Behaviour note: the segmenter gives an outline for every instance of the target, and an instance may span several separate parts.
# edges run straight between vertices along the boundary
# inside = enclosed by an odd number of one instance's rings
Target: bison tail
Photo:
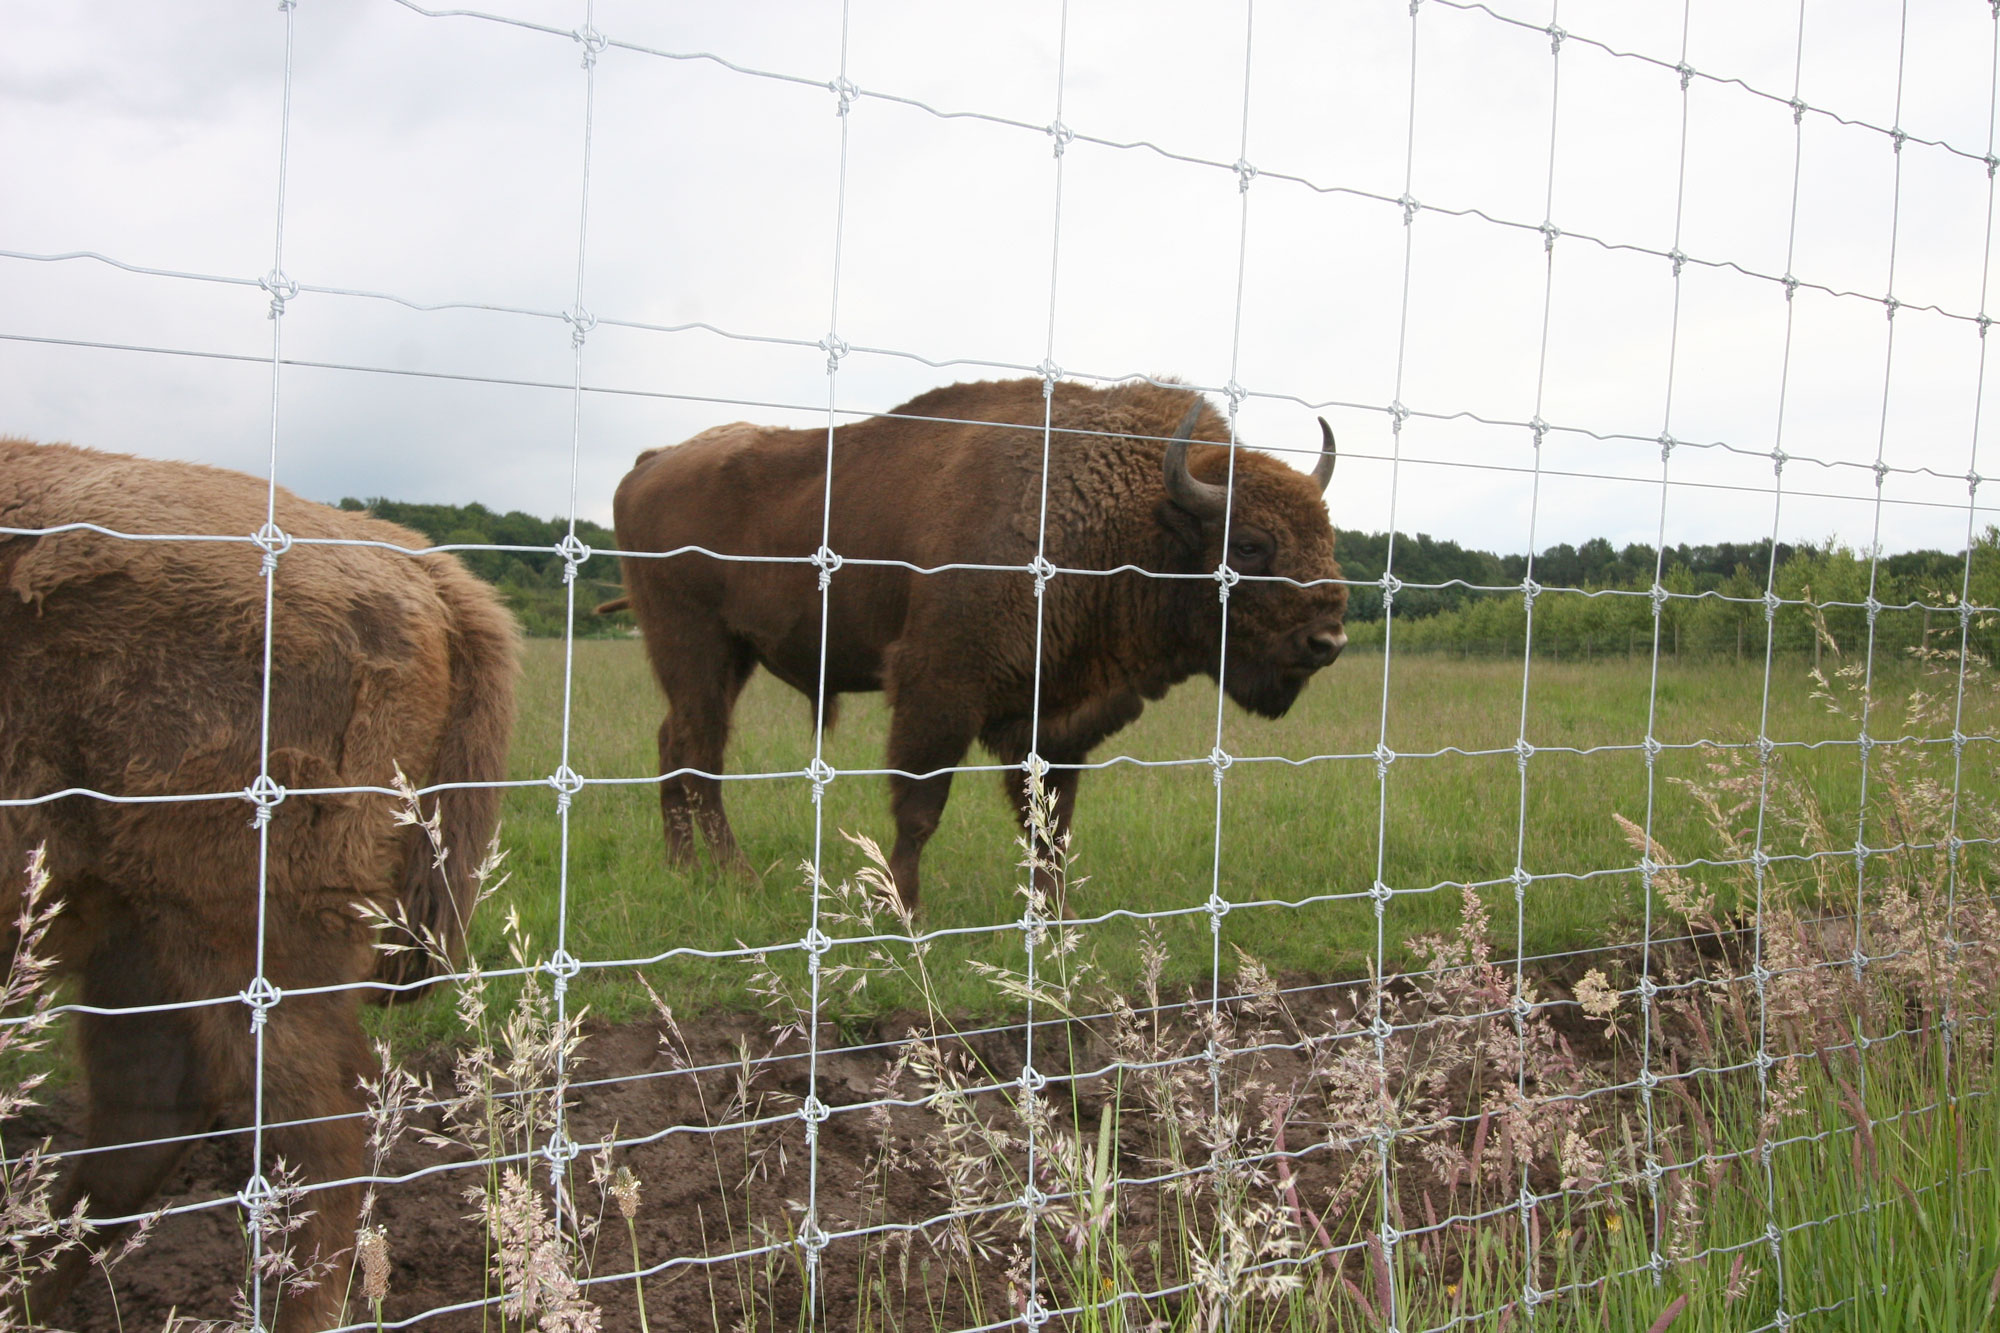
[[[490,784],[505,780],[520,639],[513,619],[484,584],[478,582],[454,561],[433,571],[450,614],[450,703],[430,784]],[[473,872],[485,858],[497,825],[501,790],[491,785],[448,786],[433,797],[446,858],[440,871],[427,838],[415,837],[400,892],[403,919],[417,939],[435,945],[442,956],[425,947],[382,954],[377,976],[382,981],[405,984],[427,980],[462,958],[466,933],[478,886]],[[377,992],[384,1000],[393,1000],[398,992]]]
[[[594,609],[594,614],[602,616],[609,615],[630,609],[630,596],[622,595],[616,598],[598,604]]]

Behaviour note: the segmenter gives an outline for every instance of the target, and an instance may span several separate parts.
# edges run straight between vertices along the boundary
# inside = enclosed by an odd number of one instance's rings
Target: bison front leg
[[[977,730],[977,721],[946,693],[903,689],[895,694],[888,749],[888,765],[898,771],[890,776],[891,804],[898,832],[890,860],[891,873],[904,907],[915,910],[920,896],[919,862],[923,848],[937,828],[951,788],[952,768],[962,761]]]
[[[695,863],[694,832],[698,828],[718,869],[748,876],[752,869],[739,847],[725,813],[720,779],[735,703],[756,662],[748,647],[717,634],[682,647],[670,664],[659,673],[671,709],[659,732],[659,755],[663,779],[660,794],[668,863],[688,869]]]
[[[1033,804],[1034,777],[1021,772],[1002,772],[1003,781],[1025,837],[1029,839],[1035,862],[1035,885],[1048,902],[1061,904],[1064,885],[1064,853],[1075,810],[1080,771],[1072,767],[1053,767],[1046,770],[1041,778],[1042,806],[1039,819]],[[1079,758],[1047,761],[1051,763],[1081,763]]]

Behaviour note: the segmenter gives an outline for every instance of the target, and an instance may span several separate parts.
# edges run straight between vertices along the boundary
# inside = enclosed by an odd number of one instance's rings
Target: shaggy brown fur
[[[1216,584],[1207,578],[1151,579],[1133,571],[1061,575],[1046,583],[1038,734],[1033,729],[1037,595],[1034,580],[1022,570],[911,571],[857,562],[899,560],[930,569],[952,563],[1024,566],[1035,557],[1042,508],[1043,381],[980,382],[939,388],[892,413],[834,430],[830,545],[846,562],[830,579],[830,634],[825,659],[828,717],[839,692],[887,690],[892,717],[888,763],[898,832],[891,868],[906,903],[918,897],[918,855],[941,816],[956,765],[976,738],[1005,763],[1081,764],[1094,746],[1138,716],[1145,701],[1196,672],[1221,673],[1230,697],[1272,718],[1286,711],[1312,673],[1334,659],[1344,641],[1345,587],[1243,582],[1230,595],[1227,670]],[[721,803],[718,781],[733,706],[742,685],[759,663],[812,699],[819,685],[821,602],[817,570],[807,565],[718,561],[701,553],[623,560],[626,591],[670,707],[659,741],[668,858],[691,864],[697,823],[718,862],[744,867]],[[1073,570],[1118,570],[1122,565],[1156,573],[1212,574],[1224,559],[1219,507],[1203,515],[1169,499],[1166,444],[1198,398],[1190,390],[1139,383],[1101,390],[1064,383],[1055,389],[1044,550],[1051,564]],[[809,556],[821,543],[828,433],[734,424],[642,456],[615,495],[616,534],[623,550],[665,552],[692,545],[728,555]],[[1237,451],[1230,563],[1238,572],[1281,575],[1301,582],[1339,578],[1326,507],[1313,480],[1271,457]],[[1230,473],[1230,451],[1203,444],[1189,449],[1187,467],[1196,479],[1220,485]],[[1067,825],[1079,772],[1054,771],[1058,826]],[[1204,406],[1195,439],[1227,440],[1225,420]],[[1019,814],[1025,797],[1018,775],[1006,782]]]
[[[451,790],[436,801],[450,855],[441,874],[418,830],[395,827],[387,795],[300,795],[298,789],[390,784],[398,766],[416,784],[502,780],[517,659],[516,629],[492,592],[449,555],[416,559],[380,549],[296,544],[277,561],[272,619],[269,774],[289,792],[269,820],[263,972],[281,991],[428,975],[414,954],[384,957],[356,904],[405,917],[456,949],[473,887],[469,873],[495,828],[497,790]],[[258,775],[263,710],[265,591],[258,548],[235,542],[140,542],[75,530],[41,537],[0,536],[0,798],[34,798],[72,787],[125,796],[242,792]],[[46,842],[54,892],[66,904],[49,941],[84,1005],[115,1008],[236,997],[257,975],[260,841],[244,798],[129,805],[72,795],[42,804],[0,808],[0,908],[11,921],[27,850]],[[249,1011],[230,1002],[150,1014],[77,1016],[92,1147],[194,1134],[245,1112],[256,1077]],[[38,529],[85,521],[130,534],[252,534],[266,521],[266,483],[222,470],[0,438],[0,526]],[[372,1067],[358,1023],[359,993],[288,995],[270,1011],[264,1040],[263,1115],[268,1124],[360,1111],[358,1080]],[[322,1328],[338,1317],[360,1191],[350,1185],[311,1194],[312,1219],[294,1239],[299,1259],[332,1265],[315,1294],[285,1300],[277,1326],[286,1332]],[[188,1150],[168,1144],[83,1155],[64,1185],[59,1211],[87,1194],[93,1216],[137,1213]],[[265,1174],[280,1157],[307,1182],[354,1177],[363,1167],[364,1124],[351,1118],[267,1131]],[[391,524],[305,502],[280,489],[275,520],[293,538],[350,538],[421,548],[422,537]],[[33,1313],[44,1318],[84,1270],[74,1249],[32,1290]]]

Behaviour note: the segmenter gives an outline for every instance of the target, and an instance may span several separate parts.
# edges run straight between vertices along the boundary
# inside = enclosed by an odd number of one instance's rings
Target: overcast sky
[[[567,511],[572,448],[572,338],[585,177],[586,77],[574,31],[589,20],[611,42],[596,62],[581,306],[599,320],[584,344],[577,512],[600,522],[634,454],[733,419],[800,425],[826,421],[828,333],[848,343],[832,392],[842,412],[882,411],[933,385],[1053,362],[1075,376],[1165,375],[1245,389],[1242,436],[1257,446],[1311,448],[1324,412],[1344,449],[1330,504],[1338,526],[1419,530],[1511,552],[1590,537],[1651,541],[1662,525],[1660,437],[1736,448],[1676,448],[1664,513],[1668,541],[1743,539],[1772,531],[1771,449],[1788,452],[1783,536],[1865,542],[1875,530],[1878,448],[1885,546],[1960,545],[1977,436],[1992,191],[1995,19],[1985,0],[1805,4],[1751,3],[1667,3],[1495,0],[1484,6],[1398,0],[1237,4],[614,4],[495,2],[484,16],[433,15],[387,0],[301,0],[296,10],[282,220],[278,203],[286,18],[273,2],[15,3],[0,18],[0,431],[265,471],[273,403],[268,298],[253,284],[275,264],[303,287],[282,320],[282,371],[276,471],[294,491]],[[1539,503],[1532,503],[1535,416],[1548,423]],[[844,62],[852,88],[844,161],[836,92]],[[215,280],[129,273],[81,253]],[[1799,280],[1787,369],[1787,271]],[[1395,403],[1410,411],[1393,469]],[[1074,132],[1058,167],[1050,123]],[[1551,17],[1570,36],[1551,57]]]

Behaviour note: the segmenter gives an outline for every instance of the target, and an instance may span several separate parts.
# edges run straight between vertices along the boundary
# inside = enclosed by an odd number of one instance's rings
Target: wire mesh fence
[[[1998,43],[1989,6],[1915,6],[1864,53],[1822,36],[1854,16],[1803,4],[1782,23],[1685,4],[1662,30],[1581,5],[1410,3],[1307,16],[1273,4],[1126,23],[1067,5],[997,21],[940,61],[916,13],[846,5],[791,17],[802,37],[581,5],[550,16],[390,4],[360,27],[289,1],[226,30],[271,71],[275,194],[245,203],[270,243],[234,269],[88,249],[0,248],[24,296],[0,337],[39,366],[241,367],[258,372],[263,522],[247,531],[142,531],[87,512],[0,527],[0,570],[58,536],[157,546],[166,565],[218,544],[259,584],[258,697],[229,703],[256,724],[244,780],[83,784],[0,764],[0,847],[49,843],[49,893],[82,896],[86,927],[122,939],[151,918],[64,843],[108,808],[142,821],[227,809],[257,868],[218,897],[255,923],[243,976],[198,995],[115,1003],[51,994],[37,952],[76,972],[78,940],[21,891],[10,1041],[32,1047],[49,1022],[233,1024],[246,1103],[169,1133],[116,1135],[96,1064],[90,1132],[10,1100],[8,1220],[16,1319],[61,1325],[38,1268],[104,1272],[88,1313],[265,1327],[1557,1327],[1860,1326],[1927,1265],[1891,1228],[1987,1214],[1937,1251],[1970,1275],[1923,1309],[1990,1319],[2000,1248],[1991,1227],[1995,985],[1991,534],[1980,491]],[[334,781],[281,757],[312,670],[282,647],[288,569],[351,551],[429,569],[479,551],[559,561],[565,633],[529,647],[511,778]],[[534,305],[496,275],[371,287],[369,251],[331,244],[342,163],[295,136],[344,105],[300,70],[358,37],[417,62],[448,48],[553,116],[567,175],[515,184],[563,199],[562,300]],[[296,489],[342,473],[338,383],[446,385],[456,403],[537,394],[517,467],[568,523],[555,545],[399,540],[280,521]],[[440,982],[266,963],[299,905],[271,839],[345,801],[462,878],[486,849],[443,845],[441,797],[503,791],[517,866],[471,873],[486,902],[464,956],[438,943]],[[732,540],[591,548],[577,533],[664,410],[706,423],[740,411],[803,424],[806,518],[774,542],[748,517],[791,496],[762,473],[695,502]],[[833,731],[838,695],[890,685],[892,713],[924,692],[842,638],[842,614],[900,615],[925,587],[1006,587],[1023,617],[962,630],[929,664],[1018,658],[1024,717],[974,719],[946,754]],[[1139,514],[1177,505],[1172,430],[1067,410],[1110,392],[1199,402],[1218,502],[1192,572],[1134,554],[1075,560],[1080,458],[1168,460]],[[603,739],[659,722],[637,643],[589,641],[586,565],[616,556],[666,691],[676,662],[731,671],[720,724],[759,661],[810,701],[806,745],[747,739],[692,762]],[[1379,579],[1258,556],[1268,458],[1323,467],[1313,416],[1341,436],[1332,523],[1388,534]],[[395,1040],[324,1115],[299,1112],[286,1012],[434,989],[432,1028],[369,1019]],[[997,455],[1026,440],[1023,493],[974,497],[1013,525],[1009,542],[906,549],[877,536],[940,501],[947,436]],[[696,571],[715,582],[792,578],[795,645],[759,641],[732,667],[660,629]],[[1526,555],[1518,582],[1399,578],[1401,533],[1482,508]],[[915,909],[914,856],[872,842],[929,838],[953,774],[1011,786],[1022,819],[971,833]],[[1265,666],[1245,606],[1294,607],[1287,635],[1330,635],[1267,716],[1323,668],[1287,731],[1230,709]],[[198,1146],[200,1169],[158,1201],[64,1217],[51,1176],[149,1151],[163,1178]],[[1651,551],[1650,587],[1539,580],[1536,550],[1611,526]],[[267,346],[157,327],[148,303],[255,291]],[[917,441],[880,514],[837,511],[844,440]],[[1667,554],[1722,513],[1762,554],[1724,587],[1696,587]],[[1030,412],[943,410],[896,387],[1019,376]],[[1950,586],[1888,593],[1892,547],[1960,545]],[[628,271],[647,228],[685,245],[674,211],[714,211],[713,251]],[[1355,65],[1395,105],[1318,111],[1312,65]],[[786,170],[815,153],[809,221],[752,229],[729,197],[782,213]],[[106,275],[147,281],[145,308],[67,321]],[[1146,660],[1135,607],[1184,606],[1170,661]],[[869,155],[920,142],[946,212]],[[1784,557],[1844,521],[1855,550],[1801,574]],[[759,883],[727,876],[723,800],[737,804]],[[940,237],[954,190],[991,215],[962,252]],[[400,356],[369,321],[383,310],[449,344]],[[675,155],[632,157],[634,124],[665,106]],[[692,864],[699,830],[715,866],[660,865],[655,798]],[[359,1233],[321,1250],[306,1216],[345,1208]],[[4,755],[53,752],[17,704]],[[288,346],[298,312],[323,303],[346,322]],[[400,444],[366,483],[393,492],[421,449]],[[287,233],[305,228],[325,271],[289,271]],[[1073,606],[1103,617],[1095,655],[1073,652]],[[1304,300],[1347,307],[1321,342],[1299,313]],[[164,1244],[192,1279],[132,1279]],[[307,1179],[282,1148],[338,1139]],[[991,331],[945,318],[939,302],[992,307]],[[1505,95],[1504,155],[1474,98]],[[1033,98],[981,69],[1031,66]],[[1186,379],[1132,369],[1164,354]]]

